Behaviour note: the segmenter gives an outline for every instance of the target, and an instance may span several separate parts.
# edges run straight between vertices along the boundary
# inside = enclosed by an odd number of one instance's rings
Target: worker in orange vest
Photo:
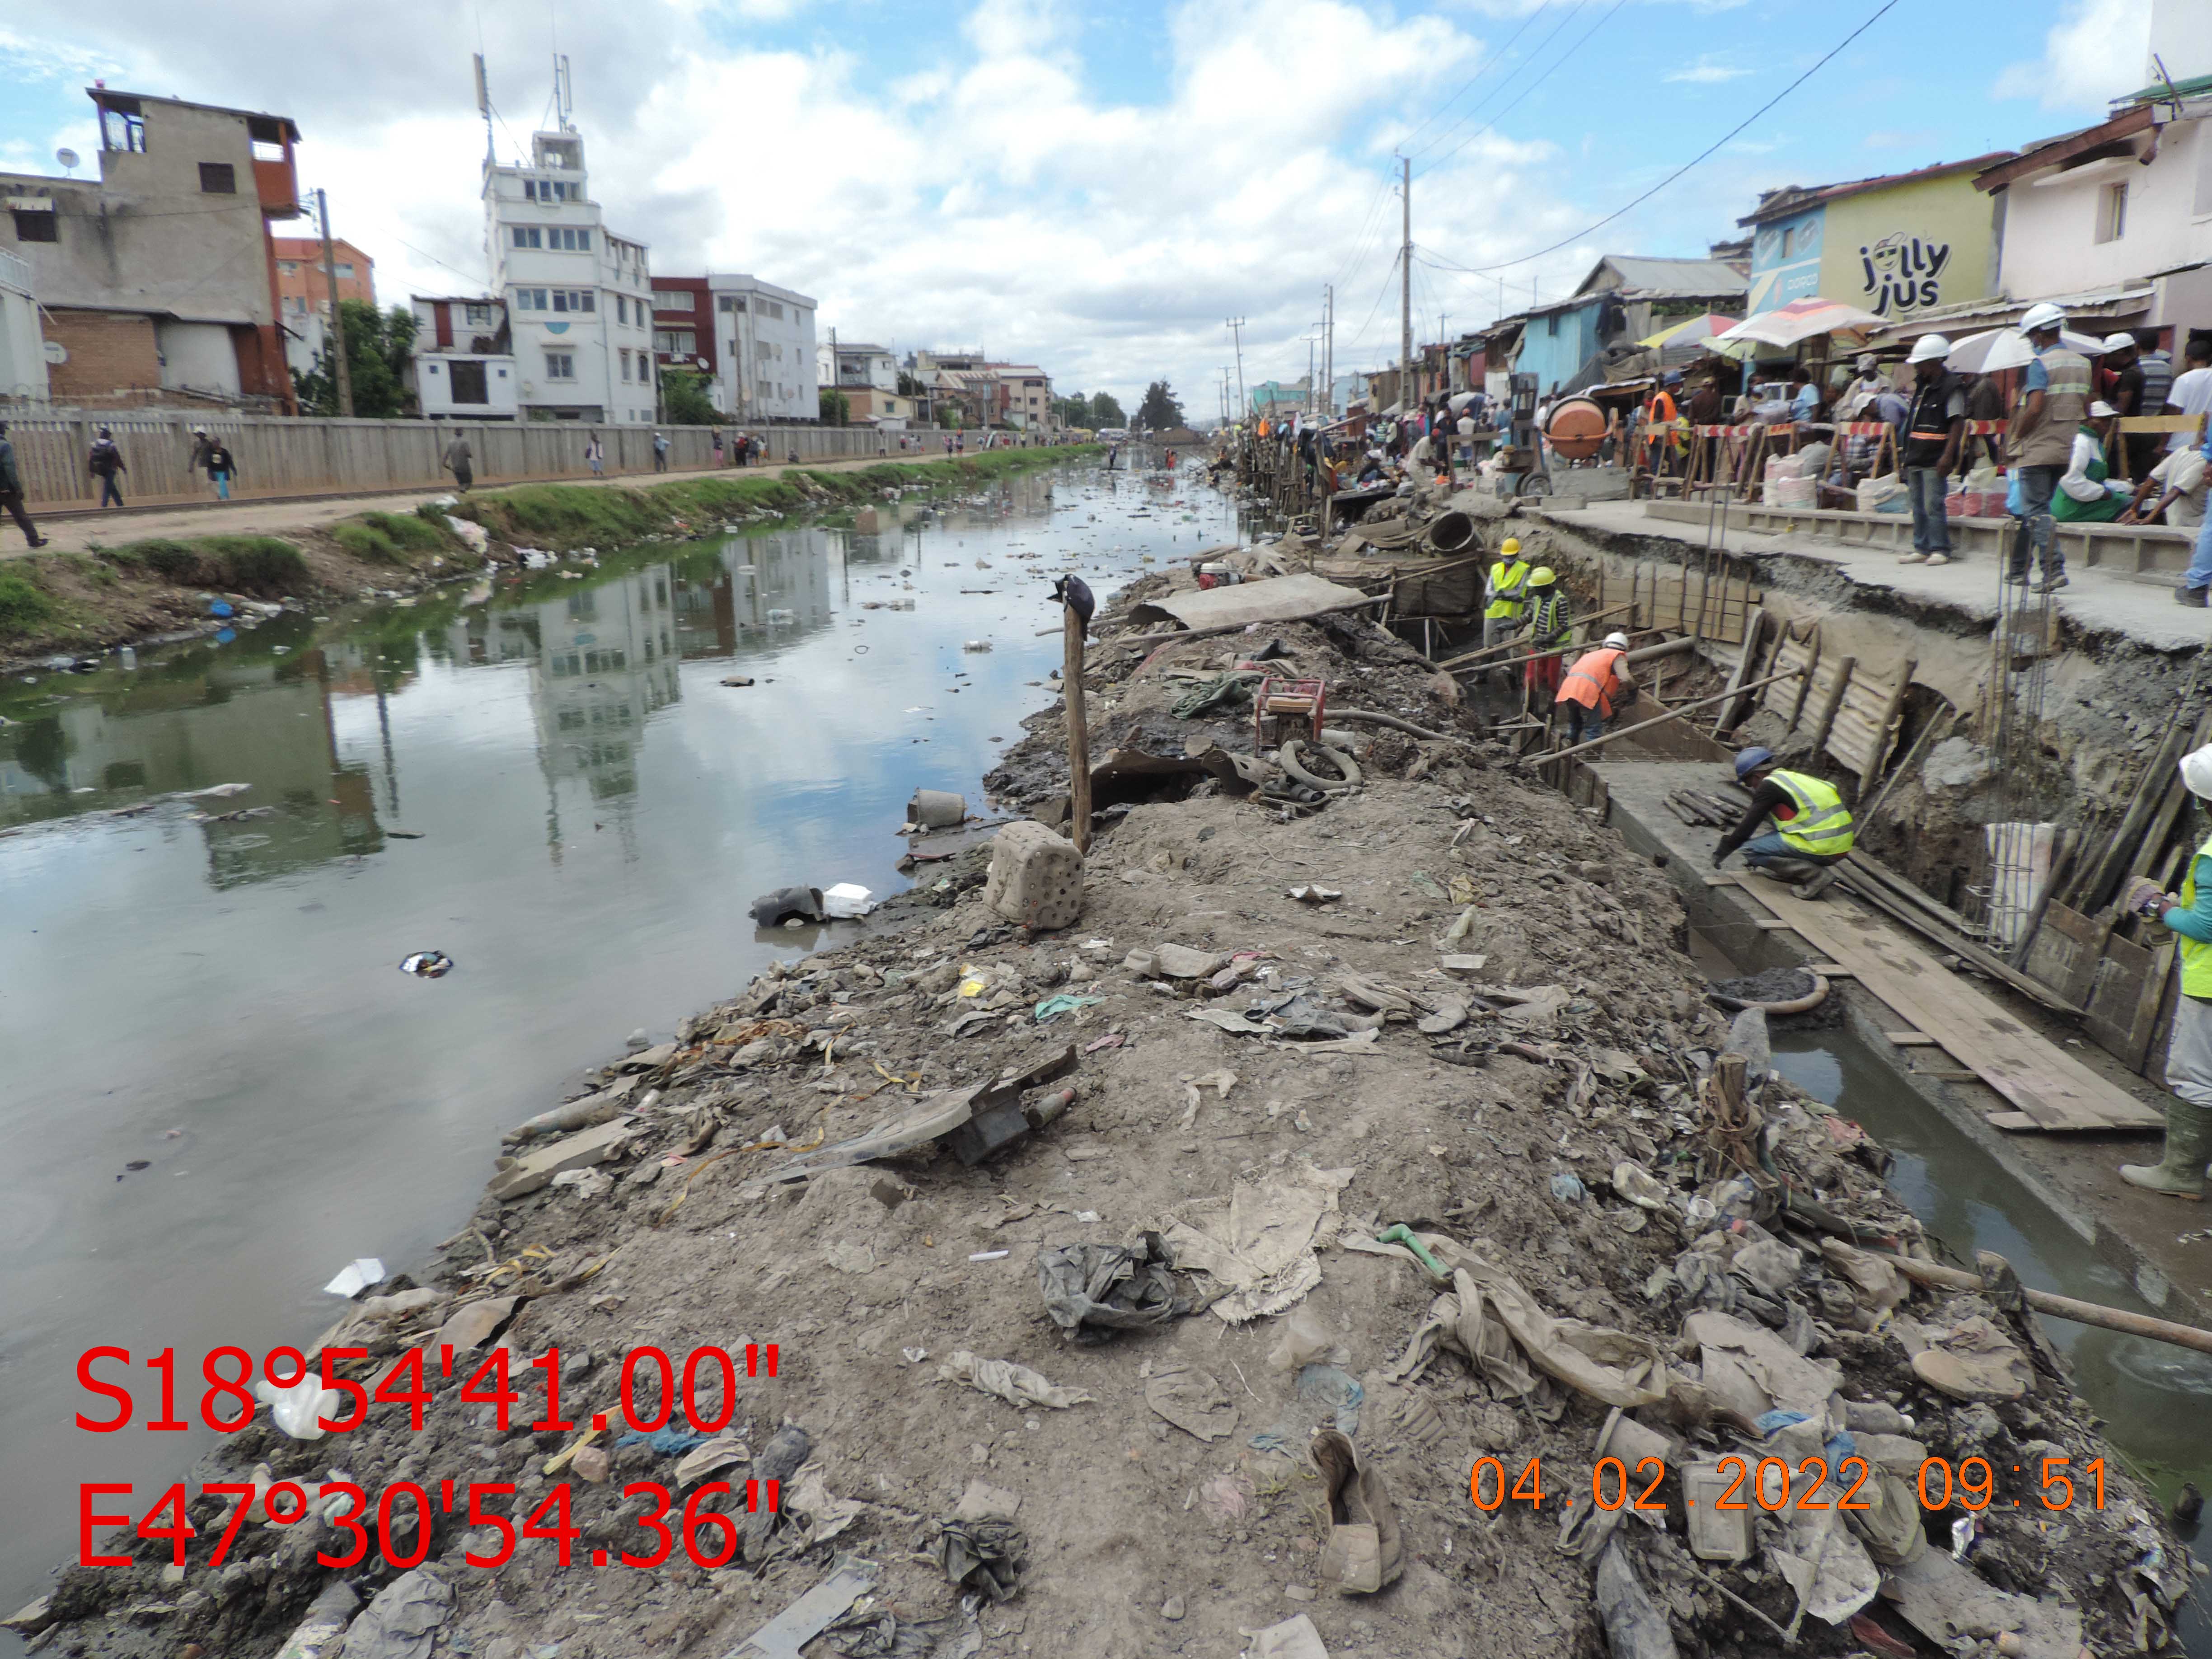
[[[1638,689],[1624,665],[1629,639],[1618,630],[1607,635],[1600,648],[1584,653],[1570,666],[1557,693],[1554,707],[1566,708],[1569,746],[1602,735],[1604,721],[1613,714],[1615,700],[1632,701]]]
[[[1648,447],[1647,467],[1655,477],[1668,470],[1668,459],[1679,457],[1686,447],[1684,429],[1673,390],[1683,384],[1680,371],[1670,371],[1656,387],[1645,407],[1644,434]]]

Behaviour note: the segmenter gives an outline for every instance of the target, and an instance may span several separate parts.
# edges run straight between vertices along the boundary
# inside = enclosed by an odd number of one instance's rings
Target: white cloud
[[[2142,86],[2148,42],[2151,7],[2144,0],[2067,0],[2060,21],[2047,32],[2040,61],[2012,63],[2002,70],[1992,88],[1992,95],[2000,99],[2034,98],[2044,110],[2102,112],[2109,100]]]
[[[1755,72],[1750,68],[1725,63],[1715,55],[1708,54],[1699,58],[1695,64],[1674,70],[1663,76],[1667,82],[1701,84],[1720,83],[1750,76]]]

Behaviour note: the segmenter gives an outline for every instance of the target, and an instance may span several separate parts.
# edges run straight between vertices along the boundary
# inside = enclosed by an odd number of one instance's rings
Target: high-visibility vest
[[[1577,703],[1586,708],[1595,707],[1607,719],[1613,714],[1612,694],[1620,687],[1614,667],[1626,653],[1619,648],[1607,647],[1584,653],[1571,665],[1563,679],[1555,700]]]
[[[2200,942],[2177,933],[2182,970],[2181,989],[2184,994],[2192,998],[2212,999],[2212,944]],[[2208,838],[2191,858],[2190,869],[2179,892],[2182,908],[2193,908],[2197,899],[2195,868],[2198,860],[2212,855],[2212,838]]]
[[[1849,852],[1855,842],[1854,820],[1835,787],[1820,778],[1779,769],[1769,775],[1770,780],[1790,797],[1796,813],[1788,821],[1777,820],[1777,829],[1786,845],[1810,856],[1836,856]]]
[[[1510,564],[1503,557],[1494,563],[1489,574],[1486,592],[1490,601],[1484,616],[1489,619],[1514,619],[1521,616],[1525,602],[1526,581],[1533,568],[1526,558],[1517,557]]]
[[[1565,643],[1571,631],[1571,620],[1569,616],[1566,596],[1553,586],[1534,600],[1530,627],[1531,643],[1538,648],[1550,648]]]

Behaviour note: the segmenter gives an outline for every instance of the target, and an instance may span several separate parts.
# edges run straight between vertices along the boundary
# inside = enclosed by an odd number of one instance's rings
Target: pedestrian
[[[2154,917],[2176,938],[2179,996],[2176,996],[2165,1073],[2171,1097],[2166,1103],[2166,1135],[2160,1159],[2155,1165],[2123,1165],[2118,1172],[2126,1182],[2143,1189],[2191,1200],[2202,1199],[2208,1158],[2212,1158],[2212,836],[2206,836],[2192,854],[2179,894],[2163,894],[2149,879],[2137,879],[2123,896],[2122,912]],[[2179,764],[2179,778],[2196,803],[2198,834],[2206,830],[2207,799],[2212,797],[2212,748],[2199,748],[2183,757]]]
[[[2046,595],[2069,585],[2056,535],[2051,499],[2071,460],[2074,438],[2087,413],[2093,374],[2087,358],[2064,347],[2060,338],[2066,315],[2062,308],[2047,301],[2029,307],[2020,323],[2037,356],[2025,368],[2022,390],[2007,434],[2006,449],[2014,462],[2019,489],[2018,525],[2006,581],[2017,586],[2029,584],[2031,557],[2040,562],[2041,580],[2037,591]]]
[[[1833,879],[1833,866],[1850,853],[1856,839],[1853,819],[1833,784],[1809,774],[1780,769],[1771,750],[1754,746],[1739,753],[1734,766],[1738,782],[1753,792],[1752,799],[1738,823],[1720,840],[1711,862],[1717,870],[1740,846],[1753,869],[1792,885],[1798,898],[1815,897]],[[1753,832],[1771,817],[1773,831],[1753,840]]]
[[[953,438],[948,434],[944,440],[944,451],[946,456],[950,457],[953,452]]]
[[[122,507],[125,504],[117,480],[118,475],[128,471],[118,447],[114,441],[110,428],[102,426],[89,448],[88,464],[89,474],[100,481],[99,507]]]
[[[665,472],[668,470],[667,459],[670,445],[669,441],[664,433],[656,430],[653,435],[652,444],[655,472]]]
[[[595,430],[588,436],[585,454],[591,471],[596,477],[604,476],[604,447],[599,435]]]
[[[231,484],[237,473],[237,465],[232,453],[218,440],[209,452],[206,464],[209,477],[215,488],[218,499],[227,501],[230,499]]]
[[[716,428],[712,434],[712,450],[714,465],[718,470],[725,466],[726,454],[724,434],[720,428]]]
[[[1807,368],[1800,363],[1790,371],[1790,419],[1802,428],[1817,419],[1821,405],[1820,389]]]
[[[2113,407],[2118,419],[2134,419],[2159,405],[2145,404],[2147,382],[2137,342],[2131,334],[2120,331],[2105,337],[2105,350],[2099,365],[2098,380],[2103,399]],[[2107,443],[2107,462],[2124,462],[2128,477],[2139,479],[2154,464],[2161,445],[2156,434],[2136,434]]]
[[[28,546],[34,549],[46,545],[46,538],[40,536],[24,507],[25,492],[7,423],[0,420],[0,510],[4,510],[25,536]]]
[[[2142,414],[2151,415],[2161,412],[2169,393],[2174,374],[2171,355],[2163,348],[2156,344],[2155,337],[2149,349],[2139,350],[2137,362],[2143,374],[2143,388],[2140,408]]]
[[[1526,604],[1527,590],[1533,567],[1522,556],[1519,538],[1510,536],[1504,540],[1486,580],[1482,645],[1486,650],[1512,637],[1519,629]]]
[[[472,487],[472,449],[465,434],[457,431],[444,450],[441,459],[441,465],[453,474],[458,491],[465,493]]]
[[[1565,670],[1563,653],[1570,642],[1572,627],[1568,596],[1557,581],[1555,571],[1541,566],[1529,574],[1528,588],[1530,598],[1528,630],[1522,641],[1531,653],[1549,653],[1533,656],[1524,665],[1524,684],[1529,708],[1549,709],[1555,702]]]
[[[1915,389],[1902,430],[1901,467],[1910,497],[1913,526],[1913,549],[1899,562],[1943,565],[1952,561],[1947,510],[1948,483],[1961,457],[1968,400],[1961,380],[1946,366],[1951,343],[1943,336],[1931,333],[1919,337],[1907,359]]]
[[[1456,423],[1458,464],[1463,468],[1473,465],[1474,435],[1477,427],[1473,413],[1473,402],[1464,409]]]
[[[1856,374],[1839,396],[1837,406],[1842,419],[1851,420],[1866,418],[1863,413],[1878,393],[1888,389],[1888,385],[1881,374],[1879,362],[1873,353],[1859,355],[1856,363]]]
[[[2099,399],[2092,403],[2073,440],[2068,467],[2061,477],[2051,502],[2056,522],[2109,522],[2118,518],[2128,505],[2129,492],[2123,484],[2110,479],[2109,461],[2118,416],[2113,405]]]
[[[2203,416],[2212,410],[2212,334],[2198,334],[2190,338],[2185,349],[2184,372],[2173,379],[2160,409],[2162,414]],[[2200,433],[2179,430],[2169,436],[2165,447],[2169,453],[2196,447]]]
[[[1554,708],[1564,706],[1568,713],[1568,746],[1602,736],[1604,722],[1613,714],[1615,700],[1631,701],[1638,694],[1636,684],[1625,665],[1628,636],[1617,630],[1607,635],[1600,648],[1583,653],[1566,671],[1557,694]]]
[[[2212,514],[2208,515],[2200,527],[2191,561],[2180,586],[2176,590],[2176,598],[2183,604],[2198,607],[2207,606],[2208,590],[2212,588]],[[2212,429],[2205,430],[2197,453],[2212,465]]]
[[[191,428],[192,443],[191,451],[188,464],[188,470],[205,474],[206,456],[214,445],[207,428],[203,425]]]
[[[2003,422],[2007,416],[2003,394],[1995,374],[1986,374],[1974,376],[1967,393],[1967,416],[1970,425],[1984,425]],[[1970,439],[1966,455],[1970,460],[1978,445],[1990,466],[2002,466],[2005,464],[2001,439],[1996,432],[1985,432],[1981,437]]]
[[[2205,455],[2194,447],[2168,453],[2151,471],[2117,521],[2124,525],[2147,524],[2160,520],[2172,527],[2194,529],[2204,523],[2208,470]]]

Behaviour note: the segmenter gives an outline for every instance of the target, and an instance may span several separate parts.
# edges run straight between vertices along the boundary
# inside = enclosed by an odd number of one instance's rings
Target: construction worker
[[[1500,545],[1498,556],[1489,571],[1485,591],[1486,603],[1482,645],[1486,649],[1510,638],[1518,630],[1526,603],[1526,590],[1532,567],[1521,556],[1521,545],[1517,538],[1509,537]]]
[[[1712,860],[1716,869],[1741,846],[1751,867],[1790,884],[1800,898],[1815,897],[1833,878],[1832,866],[1850,852],[1856,835],[1852,817],[1834,785],[1808,774],[1778,769],[1771,750],[1756,746],[1741,751],[1735,760],[1737,780],[1753,791],[1753,799],[1739,823],[1720,840]],[[1753,832],[1771,816],[1776,829],[1753,840]]]
[[[1568,598],[1550,567],[1540,567],[1528,579],[1528,627],[1521,642],[1531,653],[1562,651],[1569,643],[1572,629]],[[1542,708],[1556,698],[1565,668],[1563,655],[1536,655],[1524,664],[1524,682],[1530,708]]]
[[[2156,1164],[2121,1166],[2122,1179],[2142,1188],[2191,1200],[2203,1199],[2208,1158],[2212,1158],[2212,836],[2207,836],[2192,855],[2179,895],[2163,894],[2147,878],[2134,884],[2124,899],[2127,909],[2154,917],[2177,936],[2180,995],[2176,998],[2165,1073],[2172,1096],[2166,1104],[2166,1130],[2161,1160]],[[2179,763],[2181,780],[2197,800],[2200,819],[2212,812],[2212,746],[2184,755]]]
[[[1600,648],[1584,653],[1567,670],[1558,690],[1555,706],[1567,709],[1569,746],[1602,735],[1604,721],[1613,714],[1615,700],[1632,701],[1638,689],[1624,665],[1629,640],[1619,630],[1607,634]]]

